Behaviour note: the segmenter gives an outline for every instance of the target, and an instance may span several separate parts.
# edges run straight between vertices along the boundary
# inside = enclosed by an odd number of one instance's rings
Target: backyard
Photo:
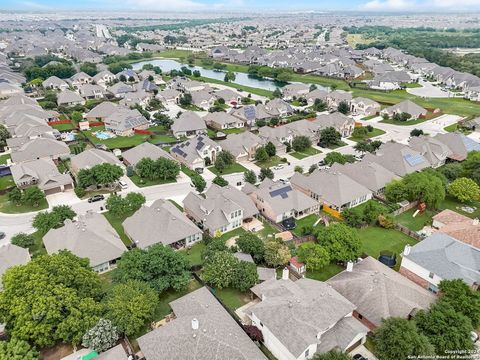
[[[0,177],[0,190],[3,190],[14,187],[15,185],[13,178],[11,175],[6,176]]]
[[[125,221],[125,219],[129,217],[134,213],[129,213],[121,217],[118,217],[113,215],[109,212],[104,212],[103,214],[112,227],[113,227],[120,237],[123,243],[127,246],[132,245],[132,243],[128,236],[126,235],[122,225],[123,221]]]
[[[92,127],[90,130],[82,132],[93,144],[98,145],[102,144],[106,146],[110,149],[120,148],[118,149],[133,147],[142,143],[149,138],[149,135],[137,134],[132,135],[134,136],[117,136],[112,138],[106,139],[99,139],[93,134],[98,131],[103,131],[105,130],[104,126],[98,126],[96,127]]]
[[[0,155],[0,165],[6,164],[8,159],[10,159],[10,154],[2,154],[4,155]]]
[[[213,291],[218,297],[225,306],[233,311],[246,304],[252,300],[248,292],[244,293],[236,289],[232,288],[225,288],[221,289],[213,289]]]
[[[179,250],[185,254],[189,262],[190,266],[202,265],[203,264],[202,253],[206,246],[204,242],[200,241],[191,247],[190,248]]]
[[[160,294],[159,299],[158,305],[155,309],[155,312],[153,317],[153,321],[159,321],[172,312],[171,307],[170,309],[169,303],[197,289],[203,286],[196,280],[192,279],[189,283],[187,289],[181,291],[177,291],[170,289]]]
[[[306,276],[307,278],[316,280],[321,281],[325,281],[342,271],[344,270],[342,267],[336,264],[331,263],[326,266],[322,268],[317,270],[313,270],[307,269]]]
[[[422,229],[426,225],[431,224],[432,220],[433,212],[429,210],[419,213],[414,217],[413,216],[414,212],[418,209],[414,208],[403,213],[396,216],[396,221],[400,224],[408,228],[413,231],[418,231]]]
[[[455,199],[449,196],[448,196],[439,204],[439,210],[449,209],[471,218],[480,218],[480,201],[475,201],[471,202],[461,203]],[[463,210],[462,207],[466,207],[470,207],[473,211],[469,212]]]
[[[318,214],[311,214],[307,216],[300,219],[296,220],[296,226],[294,230],[292,232],[297,236],[302,236],[302,229],[304,228],[308,228],[313,227],[313,226],[319,219],[319,218]]]
[[[310,147],[305,150],[300,152],[301,151],[295,152],[289,154],[297,159],[301,160],[307,157],[314,155],[320,154],[321,152],[322,151],[315,149],[314,147]]]

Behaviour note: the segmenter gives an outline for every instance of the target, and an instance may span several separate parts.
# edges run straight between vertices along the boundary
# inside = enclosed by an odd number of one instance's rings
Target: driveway
[[[367,349],[364,345],[360,345],[351,352],[350,353],[351,356],[358,354],[362,355],[363,357],[369,360],[378,360],[376,356]]]
[[[411,88],[407,88],[406,91],[411,94],[423,98],[446,98],[453,97],[453,94],[451,92],[443,90],[440,87],[436,86],[430,82],[425,81],[420,79],[419,83],[423,87]]]

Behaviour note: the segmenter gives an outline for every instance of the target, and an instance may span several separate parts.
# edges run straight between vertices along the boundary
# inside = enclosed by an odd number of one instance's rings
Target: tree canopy
[[[323,246],[329,253],[331,261],[346,261],[355,260],[360,255],[361,243],[357,231],[341,223],[333,224],[327,227],[319,227],[316,232],[316,236],[319,244]]]
[[[322,246],[318,244],[309,242],[302,244],[298,247],[297,254],[298,257],[301,262],[305,263],[308,269],[319,269],[325,266],[330,263],[330,256],[328,250]]]

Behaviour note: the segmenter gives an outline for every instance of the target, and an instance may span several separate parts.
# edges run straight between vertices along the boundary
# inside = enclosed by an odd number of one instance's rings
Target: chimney
[[[348,272],[352,272],[353,268],[353,263],[354,262],[350,261],[348,263],[347,261],[347,266],[346,271]]]
[[[282,280],[288,280],[289,278],[289,271],[287,267],[285,267],[282,272]]]
[[[198,330],[199,328],[199,321],[195,318],[193,318],[191,322],[192,329],[194,330]]]
[[[411,250],[411,246],[408,244],[407,244],[404,249],[403,255],[406,256],[408,256],[409,255]]]

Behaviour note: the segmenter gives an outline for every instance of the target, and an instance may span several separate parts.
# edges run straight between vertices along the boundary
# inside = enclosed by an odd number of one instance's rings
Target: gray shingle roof
[[[78,170],[83,169],[87,169],[91,168],[96,165],[107,163],[114,165],[122,166],[123,165],[119,159],[111,152],[93,148],[82,152],[72,157],[71,158],[71,165]]]
[[[0,246],[0,279],[5,271],[12,266],[23,265],[30,261],[30,255],[28,250],[9,243],[4,245]],[[1,287],[1,281],[0,284]]]
[[[126,151],[122,155],[124,160],[128,162],[131,166],[135,167],[139,161],[145,158],[149,158],[153,160],[156,160],[161,157],[171,160],[174,160],[169,153],[159,147],[148,142],[143,143],[138,145]]]

